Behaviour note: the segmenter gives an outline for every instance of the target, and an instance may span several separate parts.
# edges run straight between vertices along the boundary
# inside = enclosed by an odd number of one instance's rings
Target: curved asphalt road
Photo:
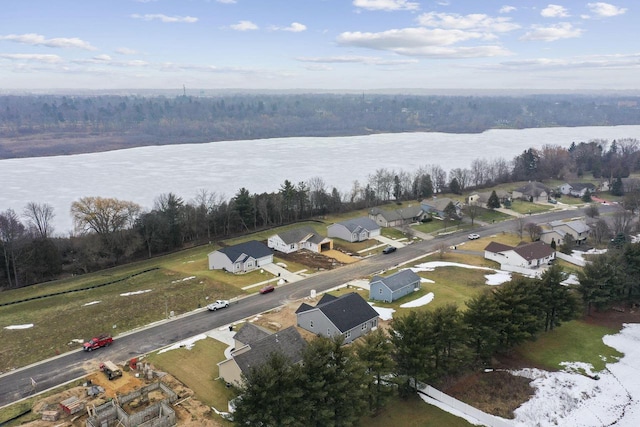
[[[311,290],[321,292],[357,278],[365,278],[374,273],[387,269],[435,250],[443,243],[449,246],[459,244],[466,239],[466,232],[461,231],[432,240],[422,241],[404,247],[394,253],[376,256],[304,279],[289,285],[278,287],[275,292],[263,295],[259,294],[243,298],[232,304],[229,308],[212,313],[203,309],[175,319],[158,323],[117,337],[112,346],[88,353],[78,350],[0,375],[0,407],[83,376],[97,368],[99,362],[105,360],[124,361],[205,332],[255,315],[275,308],[290,300],[297,300],[308,296]],[[540,223],[580,216],[583,212],[574,210],[565,210],[525,217],[525,221]],[[484,226],[473,231],[483,237],[514,229],[514,219]],[[603,206],[599,208],[602,214],[613,211],[617,207],[611,206]]]

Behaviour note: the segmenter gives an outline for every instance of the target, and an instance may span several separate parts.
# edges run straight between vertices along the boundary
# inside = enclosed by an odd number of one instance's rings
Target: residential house
[[[492,191],[487,192],[477,192],[473,193],[468,197],[467,202],[470,205],[475,205],[479,206],[486,207],[490,197],[491,197]],[[509,201],[511,196],[508,192],[501,190],[496,190],[496,195],[503,206],[505,202]]]
[[[543,184],[539,182],[529,182],[524,186],[512,191],[512,199],[518,199],[538,203],[543,202],[547,202],[551,194],[551,189]]]
[[[581,244],[585,242],[589,236],[591,229],[583,220],[575,220],[567,221],[559,220],[557,221],[553,221],[544,226],[544,227],[540,240],[548,244],[555,240],[556,244],[561,244],[564,240],[567,234],[571,235],[576,244]]]
[[[378,314],[358,293],[348,293],[339,297],[328,294],[324,294],[315,307],[303,303],[296,311],[298,326],[313,333],[327,337],[343,335],[345,344],[376,329],[378,325]]]
[[[329,237],[342,239],[349,242],[356,242],[365,241],[380,235],[381,229],[377,223],[368,217],[361,217],[332,224],[327,227]]]
[[[586,193],[593,194],[596,190],[596,186],[591,183],[563,183],[559,188],[560,192],[564,195],[569,195],[580,198],[584,197]]]
[[[302,249],[306,249],[318,253],[324,250],[331,250],[333,247],[333,241],[316,233],[310,226],[306,226],[284,231],[283,231],[268,238],[267,245],[270,248],[285,253],[291,253]]]
[[[433,215],[443,218],[445,215],[445,210],[450,203],[452,203],[456,211],[456,216],[461,219],[462,215],[462,206],[459,201],[448,198],[439,198],[435,197],[431,199],[425,199],[421,201],[421,206],[424,212]]]
[[[555,259],[555,250],[545,243],[540,241],[529,243],[525,243],[514,247],[496,242],[491,242],[485,249],[485,258],[498,262],[504,270],[512,270],[512,267],[527,269],[537,268],[544,265],[548,265],[551,260]]]
[[[267,246],[260,242],[253,240],[232,246],[224,247],[208,254],[209,270],[222,269],[234,273],[245,273],[256,269],[262,266],[273,262],[273,253]]]
[[[218,363],[219,377],[229,384],[242,385],[242,374],[248,375],[252,368],[260,366],[274,353],[281,353],[293,364],[300,363],[307,344],[295,327],[293,326],[271,334],[255,330],[258,328],[251,324],[246,324],[234,337],[237,346],[231,351],[230,358]],[[250,328],[244,336],[238,337],[246,328]]]
[[[416,273],[409,269],[405,269],[387,277],[374,276],[370,281],[369,285],[370,289],[369,299],[378,301],[391,302],[420,289],[421,285],[421,278]]]
[[[424,217],[425,213],[420,205],[413,205],[405,207],[398,207],[397,209],[387,210],[383,210],[377,207],[372,208],[369,212],[369,218],[375,221],[380,227],[400,227],[410,223],[414,223],[419,221]]]

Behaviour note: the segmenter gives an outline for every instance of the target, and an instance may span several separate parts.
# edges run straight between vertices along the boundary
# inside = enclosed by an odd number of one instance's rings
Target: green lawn
[[[549,211],[554,208],[551,206],[543,205],[530,202],[526,202],[521,200],[513,200],[510,209],[518,213],[526,215],[529,214],[533,214],[545,212]]]
[[[406,399],[395,398],[388,402],[381,412],[374,417],[368,416],[361,418],[360,422],[360,426],[365,427],[387,427],[391,426],[406,427],[468,427],[473,425],[464,420],[425,402],[417,396],[412,396]]]
[[[576,320],[564,324],[550,332],[540,334],[537,340],[523,344],[515,350],[518,355],[526,360],[530,360],[534,364],[550,370],[562,369],[561,362],[573,362],[578,361],[591,364],[596,372],[604,369],[606,363],[613,363],[623,356],[620,352],[604,344],[602,338],[606,335],[619,333],[619,330],[589,324],[580,320]]]

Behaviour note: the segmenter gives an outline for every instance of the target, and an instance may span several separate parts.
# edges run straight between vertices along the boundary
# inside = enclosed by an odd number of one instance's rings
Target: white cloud
[[[508,5],[504,5],[499,9],[499,13],[503,14],[505,13],[509,13],[517,10],[517,8],[513,6]]]
[[[231,25],[230,28],[231,28],[238,31],[247,31],[260,29],[257,25],[250,21],[244,20],[238,22],[238,24]]]
[[[501,56],[510,54],[510,52],[499,46],[449,47],[457,43],[470,40],[486,39],[488,35],[483,33],[455,30],[416,28],[407,28],[398,30],[390,30],[378,33],[346,32],[339,35],[336,41],[342,45],[360,47],[394,52],[401,55],[446,58],[460,58]]]
[[[283,31],[297,32],[301,32],[306,30],[307,28],[305,25],[297,22],[294,22],[288,27],[283,28]]]
[[[390,60],[377,57],[361,56],[334,56],[330,57],[299,57],[295,59],[301,62],[322,63],[328,64],[331,63],[358,63],[376,65],[400,65],[417,63],[420,61],[412,59]]]
[[[122,55],[134,55],[139,53],[136,50],[124,47],[119,48],[115,49],[115,52]]]
[[[628,10],[625,8],[620,8],[614,5],[608,3],[600,2],[594,3],[588,3],[587,6],[591,11],[593,13],[601,17],[610,17],[624,14]]]
[[[63,61],[58,55],[42,54],[0,54],[0,58],[3,58],[11,60],[26,61],[34,62],[51,63],[59,63]]]
[[[109,55],[105,54],[100,54],[102,55],[97,55],[92,58],[96,60],[99,61],[111,61],[112,59]]]
[[[574,28],[570,23],[563,22],[549,27],[533,26],[531,31],[527,32],[520,40],[541,41],[553,41],[570,38],[576,38],[582,36],[583,30],[578,28]]]
[[[58,48],[77,48],[85,50],[97,50],[91,44],[78,38],[55,38],[47,39],[41,35],[32,33],[18,35],[16,34],[11,34],[4,36],[0,36],[0,40],[4,40],[31,45],[37,45]]]
[[[418,2],[412,2],[405,0],[353,0],[353,5],[360,8],[370,10],[382,10],[386,11],[407,10],[418,10],[420,6]]]
[[[417,18],[420,25],[438,28],[465,30],[479,30],[495,32],[508,32],[520,28],[520,25],[510,22],[511,18],[504,17],[494,18],[484,14],[474,14],[464,15],[431,12],[422,14]]]
[[[215,0],[219,3],[228,4],[234,4],[238,2],[235,0]]]
[[[138,19],[146,21],[151,21],[158,20],[164,23],[194,23],[198,21],[198,18],[189,16],[169,16],[162,14],[148,14],[142,15],[136,14],[132,14],[131,17],[135,19]]]
[[[570,68],[575,69],[640,69],[640,53],[625,55],[616,54],[612,55],[599,55],[575,57],[561,59],[539,58],[525,60],[509,61],[502,62],[500,66],[513,70],[523,69],[528,70],[535,69],[539,70],[546,69],[566,69]]]
[[[541,16],[549,18],[560,18],[569,16],[568,11],[565,7],[558,5],[550,4],[545,8],[541,10]]]

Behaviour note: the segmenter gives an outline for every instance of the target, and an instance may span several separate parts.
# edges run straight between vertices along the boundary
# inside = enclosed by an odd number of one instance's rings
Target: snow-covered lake
[[[408,133],[344,137],[310,138],[284,138],[145,147],[99,153],[49,157],[0,160],[0,212],[10,208],[20,213],[28,202],[47,203],[54,207],[56,217],[53,223],[57,234],[65,234],[73,228],[69,211],[72,202],[86,196],[112,197],[135,202],[146,208],[152,208],[154,199],[161,194],[172,192],[186,200],[192,200],[201,189],[231,198],[243,186],[253,193],[277,191],[286,178],[295,184],[320,175],[330,188],[335,187],[344,192],[349,191],[355,179],[362,183],[378,169],[412,172],[426,164],[437,164],[447,172],[455,168],[468,168],[473,160],[503,158],[510,161],[526,149],[550,144],[568,147],[571,143],[599,139],[640,138],[640,126],[549,128],[514,130],[490,130],[480,134]]]

